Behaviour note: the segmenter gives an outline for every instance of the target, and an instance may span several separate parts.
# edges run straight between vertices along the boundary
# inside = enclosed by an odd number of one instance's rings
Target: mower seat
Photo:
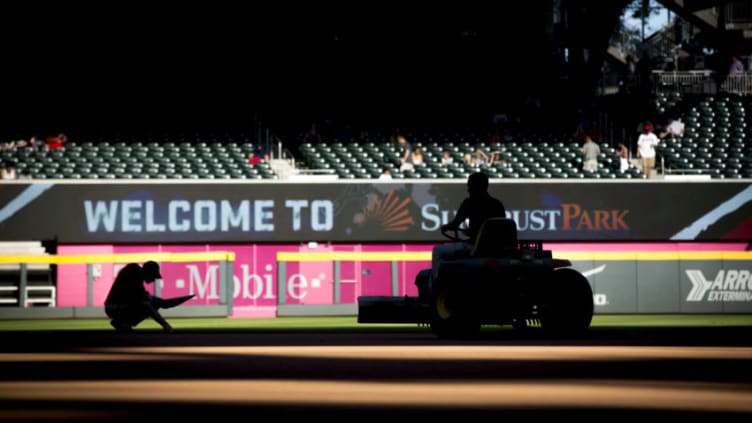
[[[471,257],[503,257],[508,255],[508,253],[517,249],[517,230],[515,221],[511,219],[498,217],[500,218],[490,218],[483,223],[477,236],[471,253]]]

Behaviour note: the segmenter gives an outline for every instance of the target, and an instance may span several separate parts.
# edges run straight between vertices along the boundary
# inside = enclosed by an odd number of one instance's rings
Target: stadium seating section
[[[189,141],[174,142],[140,141],[111,141],[103,140],[76,142],[71,140],[63,148],[52,150],[45,149],[36,150],[25,148],[0,152],[3,161],[14,161],[19,172],[28,167],[32,179],[274,179],[276,176],[269,163],[263,161],[251,166],[248,161],[248,153],[254,149],[254,145],[248,142],[237,143],[231,140],[212,140],[208,142],[194,138]]]
[[[679,140],[665,139],[658,149],[658,155],[664,159],[667,173],[695,174],[709,175],[714,178],[752,178],[752,133],[747,123],[750,116],[746,114],[752,104],[748,97],[725,93],[712,96],[702,95],[690,95],[682,96],[676,92],[658,97],[659,108],[666,112],[676,111],[685,126],[685,135]]]
[[[424,163],[400,172],[400,148],[390,133],[370,132],[367,138],[343,141],[325,139],[315,143],[297,141],[297,162],[301,168],[337,175],[341,179],[377,179],[387,167],[395,179],[435,178],[465,178],[472,172],[481,171],[493,178],[536,178],[623,179],[646,178],[639,167],[631,164],[626,172],[619,171],[619,160],[611,140],[600,140],[602,154],[597,172],[582,171],[582,141],[565,134],[540,130],[514,133],[512,141],[489,143],[486,133],[469,130],[403,130],[414,147],[423,151]],[[196,137],[128,139],[104,139],[74,140],[56,150],[24,148],[0,151],[2,162],[13,161],[20,172],[28,167],[32,179],[280,179],[281,175],[267,162],[248,164],[248,155],[255,146],[245,137]],[[678,118],[685,123],[685,135],[680,139],[664,139],[658,149],[657,168],[664,173],[706,175],[716,178],[752,178],[752,134],[747,123],[751,99],[747,97],[725,93],[712,96],[669,93],[656,97],[660,112]],[[499,156],[493,163],[475,165],[464,160],[479,149],[489,157]],[[440,158],[444,151],[449,151],[454,163],[442,167]]]

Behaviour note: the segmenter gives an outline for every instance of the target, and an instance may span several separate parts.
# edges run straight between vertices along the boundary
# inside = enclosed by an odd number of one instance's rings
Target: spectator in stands
[[[598,169],[598,158],[601,154],[601,151],[598,145],[593,140],[590,135],[584,135],[585,142],[582,147],[581,151],[584,156],[583,165],[583,170],[585,171],[596,172]]]
[[[412,160],[412,147],[411,143],[407,141],[406,137],[403,135],[397,135],[397,141],[399,146],[402,151],[402,156],[400,160],[400,171],[413,170],[414,168]]]
[[[31,173],[29,167],[24,167],[18,175],[18,179],[21,180],[28,180],[32,179]]]
[[[30,147],[31,147],[37,150],[41,149],[45,144],[46,144],[44,140],[39,137],[35,134],[30,137],[30,138],[28,142]]]
[[[505,163],[505,161],[501,158],[504,148],[501,143],[490,144],[491,149],[488,164],[492,165],[496,163]]]
[[[442,166],[447,167],[451,164],[453,163],[453,158],[451,155],[450,151],[446,150],[444,150],[442,154],[441,163]]]
[[[659,137],[662,139],[669,137],[675,140],[680,140],[684,133],[685,126],[684,123],[679,120],[669,116],[668,119],[668,123],[664,131],[660,133]]]
[[[53,150],[64,147],[64,146],[67,141],[67,137],[64,133],[60,133],[56,136],[51,136],[47,138],[47,145],[49,150]]]
[[[637,153],[641,160],[643,171],[648,178],[650,178],[652,174],[652,169],[655,167],[656,147],[659,143],[659,139],[652,131],[652,125],[650,122],[646,122],[643,127],[645,132],[639,136],[637,144],[638,149]]]
[[[489,162],[489,157],[481,148],[477,148],[475,152],[472,163],[474,166],[478,166],[487,165]]]
[[[627,148],[623,142],[618,142],[617,152],[620,162],[620,172],[625,172],[629,167],[629,152]]]
[[[11,141],[0,143],[0,151],[3,150],[11,150],[15,148],[15,142],[16,141],[12,140]]]
[[[147,261],[141,267],[136,263],[129,263],[118,273],[105,301],[105,312],[111,319],[111,325],[118,331],[129,331],[145,319],[150,317],[160,324],[165,332],[172,332],[172,326],[160,315],[158,308],[166,308],[164,302],[161,298],[153,296],[145,289],[143,282],[152,283],[157,279],[161,279],[159,264],[153,261]]]
[[[261,162],[262,158],[259,156],[257,156],[255,151],[252,151],[248,153],[248,163],[251,165],[255,165]]]
[[[0,179],[5,180],[14,180],[18,178],[17,172],[15,167],[15,163],[11,161],[6,161],[4,167],[0,173]]]
[[[392,180],[391,170],[389,168],[385,168],[382,173],[379,177],[379,180]]]
[[[742,74],[744,71],[744,65],[737,55],[735,55],[731,57],[731,62],[729,70],[729,75],[733,75]]]
[[[481,226],[487,219],[495,217],[506,217],[506,211],[502,202],[488,193],[489,179],[487,175],[481,172],[475,172],[468,177],[467,184],[468,197],[462,201],[452,221],[441,226],[441,232],[458,230],[465,221],[469,220],[469,226],[465,232],[469,239],[465,241],[436,245],[432,251],[432,263],[431,274],[429,278],[429,287],[433,286],[433,281],[437,280],[441,262],[450,259],[464,257],[470,254]]]
[[[413,165],[419,165],[419,166],[424,164],[424,158],[422,152],[420,148],[416,147],[414,151],[412,152],[411,157]]]
[[[22,138],[19,138],[15,140],[12,140],[4,144],[0,149],[4,150],[9,149],[21,149],[26,147],[37,148],[38,140],[33,136],[30,140],[26,140]],[[44,145],[44,143],[41,144]]]

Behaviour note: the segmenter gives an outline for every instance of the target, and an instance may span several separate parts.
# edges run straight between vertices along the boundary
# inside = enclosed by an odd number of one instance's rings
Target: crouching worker
[[[468,196],[462,201],[453,220],[441,227],[442,231],[457,230],[463,222],[468,219],[467,240],[435,246],[432,251],[432,267],[429,282],[429,289],[438,278],[440,264],[446,260],[468,257],[472,251],[476,238],[482,225],[487,219],[497,217],[505,217],[506,213],[505,208],[502,202],[488,193],[489,181],[487,174],[478,172],[470,175],[467,181],[467,188]]]
[[[158,309],[164,306],[164,300],[150,294],[145,288],[142,282],[152,283],[157,279],[161,279],[159,264],[153,261],[147,261],[141,266],[135,263],[127,264],[118,274],[105,301],[105,312],[111,319],[111,325],[118,331],[129,331],[145,319],[151,317],[162,326],[165,332],[172,332],[172,328],[169,324],[160,314]]]

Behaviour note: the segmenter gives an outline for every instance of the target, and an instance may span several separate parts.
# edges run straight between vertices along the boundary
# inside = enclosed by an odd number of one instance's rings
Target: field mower
[[[503,218],[491,218],[483,224],[469,257],[442,262],[440,266],[437,280],[429,287],[430,268],[420,271],[415,280],[419,293],[418,297],[406,296],[399,297],[365,296],[358,297],[358,323],[409,323],[428,324],[435,335],[444,338],[467,338],[477,334],[482,325],[511,325],[518,330],[524,330],[531,326],[539,326],[548,333],[559,336],[578,335],[588,330],[593,314],[593,294],[588,280],[579,272],[572,268],[569,260],[552,258],[551,250],[543,250],[541,241],[518,241],[515,221]],[[443,235],[455,242],[462,241],[459,231],[442,231]]]

